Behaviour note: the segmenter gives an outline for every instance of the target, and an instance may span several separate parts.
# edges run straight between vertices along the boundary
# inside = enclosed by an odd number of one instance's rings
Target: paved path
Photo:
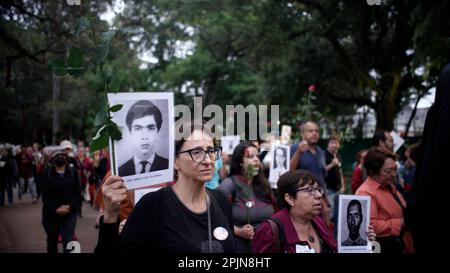
[[[43,227],[41,223],[42,219],[41,213],[42,205],[40,201],[36,204],[32,204],[30,196],[26,195],[20,201],[14,200],[13,206],[0,207],[0,253],[46,253],[46,236]],[[95,227],[95,221],[97,213],[87,202],[83,202],[83,218],[78,218],[76,232],[77,238],[81,246],[81,253],[92,253],[96,244],[98,236],[98,231]],[[62,244],[59,244],[60,253],[62,250]],[[18,195],[15,193],[15,197]]]

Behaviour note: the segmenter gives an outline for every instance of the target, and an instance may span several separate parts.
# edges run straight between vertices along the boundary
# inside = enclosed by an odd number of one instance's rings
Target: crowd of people
[[[269,141],[251,141],[240,143],[231,154],[223,153],[219,142],[201,125],[189,124],[190,136],[175,142],[174,180],[151,186],[159,189],[145,195],[135,204],[134,197],[126,187],[122,177],[113,174],[109,169],[109,155],[102,150],[91,153],[81,140],[76,146],[64,139],[59,145],[40,148],[38,144],[17,147],[10,145],[0,145],[0,206],[11,206],[16,198],[21,201],[24,194],[29,194],[34,205],[42,198],[42,221],[47,237],[47,252],[57,252],[58,236],[62,237],[64,248],[74,237],[77,218],[82,217],[81,202],[87,200],[99,210],[95,225],[99,227],[98,243],[95,251],[101,253],[157,252],[168,253],[180,252],[233,253],[334,253],[338,251],[336,239],[337,209],[339,205],[339,195],[344,193],[370,197],[370,213],[365,238],[380,243],[382,253],[411,253],[439,243],[435,240],[429,241],[426,236],[432,228],[424,219],[427,215],[423,208],[429,206],[427,193],[432,192],[440,198],[433,198],[438,203],[446,198],[441,195],[447,192],[430,187],[429,177],[435,177],[443,163],[433,155],[444,155],[449,129],[436,120],[448,120],[447,110],[438,99],[448,100],[450,73],[450,65],[444,70],[437,90],[437,104],[433,105],[427,118],[422,142],[407,145],[403,160],[395,153],[393,136],[387,130],[378,130],[374,133],[371,146],[357,152],[350,181],[346,181],[342,170],[343,160],[339,154],[340,140],[336,135],[328,138],[326,150],[319,147],[320,129],[318,123],[309,120],[301,125],[301,141],[290,146],[289,170],[280,175],[275,187],[268,182],[268,151],[273,143]],[[368,241],[359,237],[363,215],[360,201],[351,201],[347,207],[348,237],[343,243],[348,247]],[[286,153],[280,152],[273,159],[283,163]],[[154,156],[154,151],[149,150],[150,159]]]
[[[417,144],[411,145],[406,151],[407,162],[398,162],[398,158],[393,152],[393,141],[389,133],[383,130],[377,131],[373,139],[374,145],[358,153],[358,160],[354,164],[351,186],[347,190],[342,168],[342,160],[339,155],[340,139],[334,136],[329,139],[325,151],[318,146],[320,128],[316,122],[308,121],[301,127],[302,141],[291,145],[290,170],[281,175],[275,189],[271,189],[264,161],[264,153],[261,146],[270,144],[259,141],[244,142],[235,147],[231,155],[223,154],[218,143],[206,135],[208,141],[196,143],[198,138],[194,138],[186,148],[176,142],[175,181],[159,185],[163,190],[148,194],[135,207],[121,178],[108,174],[100,190],[102,199],[99,203],[106,213],[99,218],[100,230],[97,252],[233,252],[241,253],[262,252],[337,252],[336,235],[338,197],[341,193],[367,195],[372,198],[369,229],[365,231],[369,241],[379,240],[384,252],[414,252],[412,240],[404,219],[409,179],[415,161],[410,156],[412,150],[417,148]],[[159,248],[149,248],[146,239],[156,244]],[[172,224],[173,218],[178,212],[178,218],[185,220]],[[178,205],[176,213],[167,202]],[[214,218],[210,220],[210,208],[214,208]],[[223,211],[221,216],[216,216],[218,206]],[[370,185],[376,186],[377,192],[366,188]],[[177,229],[172,225],[189,227],[189,229]],[[192,134],[198,134],[200,129],[192,128]],[[191,239],[193,230],[199,233]],[[379,198],[385,198],[378,206]],[[355,178],[362,180],[358,185]],[[223,205],[224,196],[228,203]],[[228,217],[229,223],[222,221]],[[395,245],[394,240],[402,241]],[[158,226],[149,228],[157,222]],[[233,244],[228,241],[232,237]],[[202,244],[210,244],[208,248]]]
[[[196,147],[197,139],[177,144],[175,163],[176,181],[153,186],[166,189],[149,201],[141,201],[135,209],[134,198],[126,189],[120,177],[112,175],[109,169],[109,157],[106,151],[90,152],[81,140],[75,145],[67,140],[60,141],[60,145],[41,148],[37,143],[27,146],[1,145],[1,182],[0,206],[12,205],[15,197],[20,201],[24,194],[29,194],[34,205],[42,197],[42,221],[47,237],[47,249],[49,253],[57,252],[58,237],[64,246],[74,238],[77,218],[82,216],[82,201],[88,202],[99,211],[95,227],[100,226],[100,239],[96,251],[150,251],[137,243],[143,235],[141,230],[146,224],[152,225],[157,221],[166,224],[155,228],[146,240],[156,240],[160,247],[151,251],[176,252],[236,252],[240,253],[263,252],[336,252],[338,202],[340,194],[370,195],[371,201],[370,230],[366,231],[370,238],[381,242],[383,251],[414,252],[412,238],[403,219],[413,180],[419,144],[409,145],[405,152],[405,162],[400,162],[394,153],[392,136],[387,131],[379,130],[373,135],[373,146],[358,152],[347,191],[340,153],[340,139],[333,135],[328,140],[326,150],[318,146],[320,131],[319,125],[311,120],[301,126],[301,141],[291,145],[290,171],[284,170],[274,188],[268,183],[267,154],[261,147],[269,147],[273,143],[261,141],[244,142],[236,146],[232,154],[221,153],[220,142],[207,135],[199,152],[194,154],[188,147]],[[144,215],[162,213],[158,208],[138,208],[144,204],[156,204],[152,206],[171,208],[170,204],[163,206],[158,202],[163,200],[177,204],[178,211],[171,211],[155,216],[163,219],[145,219]],[[214,239],[208,244],[202,240],[201,234],[211,237],[211,227],[215,233],[219,226],[230,240],[224,244],[213,235]],[[199,236],[188,240],[181,235],[188,231],[175,229],[169,235],[168,226],[191,227],[191,233],[199,232]],[[165,217],[173,218],[178,213],[189,215],[185,223],[170,223]],[[208,218],[212,216],[209,221],[217,221],[222,224],[208,227]],[[197,128],[193,128],[193,135],[202,132]],[[401,240],[402,244],[394,244],[394,239]],[[184,241],[188,245],[180,246],[179,242]]]
[[[32,204],[36,205],[40,200],[42,204],[42,222],[47,238],[47,252],[52,253],[58,252],[57,247],[58,241],[62,242],[64,251],[68,242],[76,238],[75,231],[77,218],[82,216],[82,202],[87,202],[96,209],[100,208],[95,202],[100,184],[109,169],[109,154],[105,151],[96,151],[91,154],[89,148],[85,146],[83,141],[79,141],[76,146],[67,140],[62,140],[59,145],[41,147],[38,143],[28,146],[5,144],[0,144],[0,206],[12,206],[23,201],[24,196],[30,195]]]

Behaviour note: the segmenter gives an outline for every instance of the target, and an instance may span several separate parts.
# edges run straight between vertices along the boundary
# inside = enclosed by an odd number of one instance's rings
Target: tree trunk
[[[401,94],[400,86],[402,79],[400,72],[395,71],[388,75],[382,78],[380,85],[381,90],[377,90],[376,102],[376,106],[375,111],[377,120],[376,124],[376,129],[383,129],[389,131],[394,130],[394,121],[396,116],[400,109],[400,102]]]
[[[52,144],[56,144],[60,128],[60,114],[59,110],[58,101],[61,90],[61,78],[53,73],[52,80],[53,84],[52,87],[52,118]]]
[[[389,111],[387,108],[382,106],[375,109],[376,119],[377,120],[376,125],[376,129],[381,129],[385,130],[390,131],[394,128],[394,123],[395,115],[393,111]]]
[[[425,92],[423,92],[419,95],[418,96],[415,103],[414,107],[412,111],[409,119],[405,129],[405,139],[408,135],[408,133],[412,122],[415,116],[417,111],[417,107],[419,102],[427,92],[426,90]]]

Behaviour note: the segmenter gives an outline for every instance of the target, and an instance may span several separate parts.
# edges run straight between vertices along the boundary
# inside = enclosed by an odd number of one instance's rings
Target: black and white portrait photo
[[[338,246],[339,252],[365,252],[369,249],[369,242],[366,233],[370,220],[370,196],[344,195],[339,195],[339,207],[338,230]]]
[[[108,94],[108,98],[110,105],[123,104],[122,109],[117,112],[111,114],[114,120],[122,130],[122,140],[114,142],[114,167],[115,173],[123,178],[128,189],[138,188],[170,181],[173,179],[173,127],[173,93],[152,93],[118,93]]]
[[[240,137],[237,135],[229,135],[225,136],[222,136],[221,139],[222,152],[226,154],[231,155],[233,152],[236,146],[238,146],[240,142]]]
[[[289,170],[289,163],[288,163],[290,156],[290,150],[288,145],[274,144],[273,143],[271,151],[271,158],[272,158],[270,166],[269,177],[269,181],[272,187],[272,188],[276,188],[276,184],[280,176]]]

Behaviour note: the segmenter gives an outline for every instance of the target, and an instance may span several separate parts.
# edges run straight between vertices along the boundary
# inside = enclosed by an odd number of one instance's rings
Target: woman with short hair
[[[397,177],[397,169],[396,156],[390,151],[384,148],[378,147],[373,147],[368,150],[363,164],[369,176],[356,192],[357,195],[367,195],[371,197],[371,206],[370,221],[378,238],[377,240],[380,244],[382,253],[391,253],[414,252],[411,234],[405,225],[404,216],[405,210],[407,205],[401,193],[396,189],[395,185]]]

